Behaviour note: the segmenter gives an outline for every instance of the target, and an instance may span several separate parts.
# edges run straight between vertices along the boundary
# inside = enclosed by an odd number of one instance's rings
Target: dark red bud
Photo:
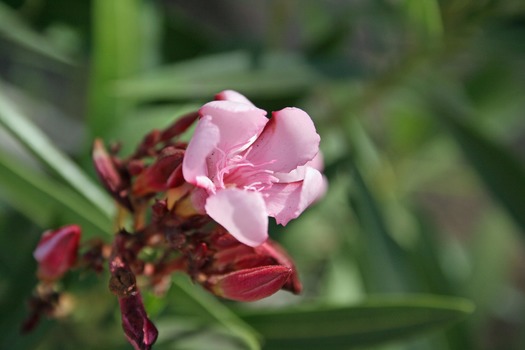
[[[143,171],[140,174],[133,185],[133,193],[137,196],[142,196],[153,193],[166,191],[167,189],[177,187],[184,183],[184,179],[182,175],[182,167],[181,167],[184,151],[177,149],[169,148],[164,151],[154,163]]]
[[[38,270],[37,274],[39,279],[49,281],[53,281],[58,279],[74,265],[77,259],[78,249],[81,233],[80,227],[76,225],[68,225],[55,230],[49,230],[44,233],[33,254],[38,263]]]
[[[155,326],[147,316],[140,293],[138,290],[136,294],[126,297],[120,297],[119,300],[122,318],[122,326],[128,340],[133,346],[135,350],[147,350],[151,349],[157,338],[158,332]]]
[[[160,139],[163,141],[167,141],[174,137],[176,137],[180,135],[190,127],[195,121],[198,117],[198,112],[192,112],[180,118],[173,124],[164,130],[161,135]]]

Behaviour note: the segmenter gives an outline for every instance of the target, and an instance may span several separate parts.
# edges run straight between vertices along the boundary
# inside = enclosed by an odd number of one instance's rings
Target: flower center
[[[216,150],[220,155],[215,166],[215,176],[213,180],[217,187],[224,188],[235,187],[250,191],[255,191],[260,192],[267,188],[271,187],[273,182],[278,181],[273,175],[273,171],[263,168],[274,161],[259,164],[255,164],[248,159],[251,148],[244,150],[237,149],[227,153],[217,148]]]

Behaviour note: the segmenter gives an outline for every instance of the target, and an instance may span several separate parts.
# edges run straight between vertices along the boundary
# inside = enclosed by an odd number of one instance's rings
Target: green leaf
[[[281,97],[303,91],[312,86],[314,82],[319,83],[319,76],[304,62],[298,56],[279,54],[268,54],[255,61],[247,52],[234,52],[201,58],[167,67],[163,67],[142,76],[120,81],[115,86],[116,94],[121,97],[143,101],[162,99],[208,98],[225,89],[232,89],[237,90],[250,97]]]
[[[100,232],[110,233],[111,227],[111,220],[103,214],[84,198],[75,192],[47,178],[44,174],[19,164],[0,151],[0,194],[3,194],[12,206],[21,212],[31,220],[43,228],[50,224],[50,219],[62,218],[62,223],[78,222],[84,228],[84,239],[92,235],[96,235]]]
[[[241,317],[265,337],[265,348],[274,350],[287,349],[350,349],[379,344],[389,341],[402,339],[445,327],[460,320],[473,311],[473,305],[467,300],[449,297],[427,296],[407,296],[402,298],[371,299],[358,305],[338,308],[328,308],[269,311],[241,315]]]
[[[409,277],[412,272],[406,261],[406,254],[396,241],[392,237],[380,207],[376,199],[357,166],[352,160],[348,160],[350,171],[354,185],[349,195],[349,199],[362,228],[361,238],[363,242],[361,255],[359,260],[364,278],[367,283],[368,290],[372,292],[403,292],[409,287]]]
[[[2,87],[0,84],[0,123],[30,151],[41,161],[60,176],[67,183],[76,191],[89,201],[94,208],[99,211],[108,218],[112,217],[114,211],[114,207],[110,198],[86,175],[84,171],[71,160],[61,151],[52,144],[51,140],[24,115],[16,107],[2,92]]]
[[[72,64],[72,60],[65,55],[61,53],[59,49],[43,36],[40,35],[31,30],[26,24],[21,21],[13,10],[3,3],[0,3],[0,34],[8,39],[21,45],[33,51],[50,58],[63,63]]]
[[[442,94],[435,94],[431,102],[440,120],[460,147],[466,159],[473,167],[493,197],[499,201],[518,225],[522,228],[521,232],[525,232],[525,217],[522,212],[525,207],[525,167],[512,153],[503,146],[484,135],[466,121],[472,113],[455,100]]]
[[[260,344],[258,338],[258,334],[232,311],[228,307],[224,305],[211,295],[203,291],[199,286],[189,285],[187,278],[181,278],[181,276],[176,276],[173,285],[177,297],[185,298],[196,306],[193,310],[194,313],[198,311],[202,315],[209,321],[219,325],[233,336],[241,340],[249,350],[256,350],[260,349]]]
[[[88,122],[93,137],[105,137],[111,134],[124,116],[129,111],[130,106],[116,99],[110,89],[115,80],[129,77],[137,72],[140,67],[142,41],[141,0],[122,0],[118,1],[96,0],[93,3],[93,44],[92,73],[91,77]]]

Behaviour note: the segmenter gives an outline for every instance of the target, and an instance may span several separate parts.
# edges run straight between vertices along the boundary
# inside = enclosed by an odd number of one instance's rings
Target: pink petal
[[[269,216],[275,217],[277,223],[285,225],[291,220],[298,217],[306,208],[325,193],[327,184],[318,170],[309,167],[306,168],[304,180],[291,183],[276,183],[269,189],[264,191],[267,210]]]
[[[203,116],[211,116],[212,123],[218,127],[220,134],[220,139],[217,147],[227,154],[232,151],[244,149],[254,141],[257,136],[261,133],[268,121],[265,116],[266,112],[251,105],[244,103],[229,101],[213,101],[204,105],[198,112]]]
[[[207,160],[208,156],[213,153],[219,143],[220,133],[219,128],[212,122],[212,118],[208,116],[200,119],[196,127],[194,134],[187,147],[183,162],[183,174],[186,181],[200,187],[214,191],[215,187],[210,178],[214,174],[209,174]]]
[[[240,242],[249,246],[255,247],[263,243],[267,238],[268,221],[265,203],[260,193],[241,190],[236,188],[230,188],[218,191],[215,195],[211,195],[206,202],[205,208],[208,215],[223,227]]]
[[[255,164],[269,163],[264,168],[282,173],[287,173],[291,171],[313,159],[319,150],[320,137],[316,132],[313,122],[307,113],[297,108],[286,108],[280,111],[275,112],[262,133],[252,146],[250,150],[249,159]]]
[[[272,175],[279,179],[278,183],[288,183],[303,180],[305,176],[306,170],[309,167],[322,171],[324,167],[324,161],[321,150],[316,155],[312,160],[307,162],[304,166],[300,166],[288,173],[275,173]]]
[[[244,103],[249,105],[254,106],[252,102],[249,100],[243,95],[233,90],[225,90],[215,95],[215,99],[218,100],[225,100],[235,102]]]

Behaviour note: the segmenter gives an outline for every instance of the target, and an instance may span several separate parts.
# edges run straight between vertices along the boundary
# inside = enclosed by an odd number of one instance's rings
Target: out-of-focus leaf
[[[364,242],[363,247],[363,254],[359,260],[364,278],[366,282],[368,289],[373,292],[398,292],[405,291],[409,285],[409,276],[412,274],[407,265],[405,255],[403,250],[392,237],[388,230],[385,220],[378,204],[359,170],[353,161],[349,160],[350,172],[354,182],[354,186],[350,194],[350,202],[358,218],[363,231],[362,238]]]
[[[442,36],[443,32],[443,25],[441,17],[440,6],[438,0],[405,0],[405,8],[412,21],[418,26],[417,28],[427,36],[425,37],[436,38]]]
[[[143,38],[141,30],[141,0],[122,0],[118,1],[96,0],[93,2],[93,32],[94,42],[92,64],[92,73],[90,85],[89,116],[88,121],[93,137],[104,137],[112,133],[124,114],[128,112],[129,106],[116,99],[111,90],[112,85],[116,79],[126,78],[137,72],[140,66]]]
[[[44,37],[36,33],[20,20],[14,11],[4,4],[0,2],[0,35],[1,35],[33,51],[45,56],[64,63],[72,64],[72,60],[65,55],[61,53],[59,49],[51,42]]]
[[[0,329],[2,329],[2,337],[0,337],[0,348],[16,350],[33,349],[39,345],[53,324],[44,320],[32,333],[21,336],[20,328],[28,314],[26,303],[36,282],[36,265],[32,253],[38,241],[39,237],[34,226],[29,225],[28,221],[15,213],[9,213],[8,217],[0,217],[0,264],[0,307],[2,311],[0,317]],[[7,277],[7,281],[2,279]]]
[[[466,159],[473,167],[493,197],[497,199],[521,228],[521,232],[525,232],[525,215],[522,214],[525,207],[525,167],[511,152],[501,145],[487,137],[466,121],[471,112],[464,107],[456,100],[441,93],[435,93],[431,102],[437,116],[441,120],[454,139],[459,145]]]
[[[248,53],[240,52],[222,54],[181,63],[170,67],[163,67],[142,76],[120,81],[115,85],[115,92],[118,96],[143,101],[161,99],[180,99],[209,97],[225,89],[234,89],[252,97],[282,97],[306,90],[316,82],[319,83],[319,76],[304,62],[298,56],[280,54],[266,55],[257,60],[251,58]]]
[[[62,218],[63,220],[67,218],[82,225],[84,229],[84,239],[91,234],[97,235],[101,232],[108,232],[111,228],[111,222],[109,218],[98,210],[84,198],[69,188],[60,185],[34,170],[18,164],[4,154],[0,152],[0,193],[5,195],[7,201],[15,208],[24,214],[32,221],[44,228],[50,224],[50,219]]]
[[[426,296],[412,296],[408,298],[395,298],[371,300],[358,305],[339,308],[322,308],[310,310],[290,310],[268,311],[241,315],[243,319],[256,329],[265,339],[265,348],[274,350],[287,349],[350,349],[379,344],[389,341],[402,339],[444,327],[460,320],[473,311],[473,304],[464,299],[448,297]]]
[[[30,151],[40,160],[60,176],[76,191],[89,201],[94,208],[107,218],[111,217],[114,210],[111,200],[76,164],[52,144],[51,140],[35,126],[16,107],[1,91],[2,86],[0,84],[0,123]]]
[[[173,285],[175,290],[175,295],[188,299],[195,307],[193,312],[198,312],[203,316],[205,320],[221,327],[229,332],[233,336],[237,338],[244,343],[246,349],[253,350],[260,349],[260,346],[258,334],[232,311],[227,307],[221,303],[214,297],[195,286],[189,285],[188,280],[181,278],[175,278]]]

